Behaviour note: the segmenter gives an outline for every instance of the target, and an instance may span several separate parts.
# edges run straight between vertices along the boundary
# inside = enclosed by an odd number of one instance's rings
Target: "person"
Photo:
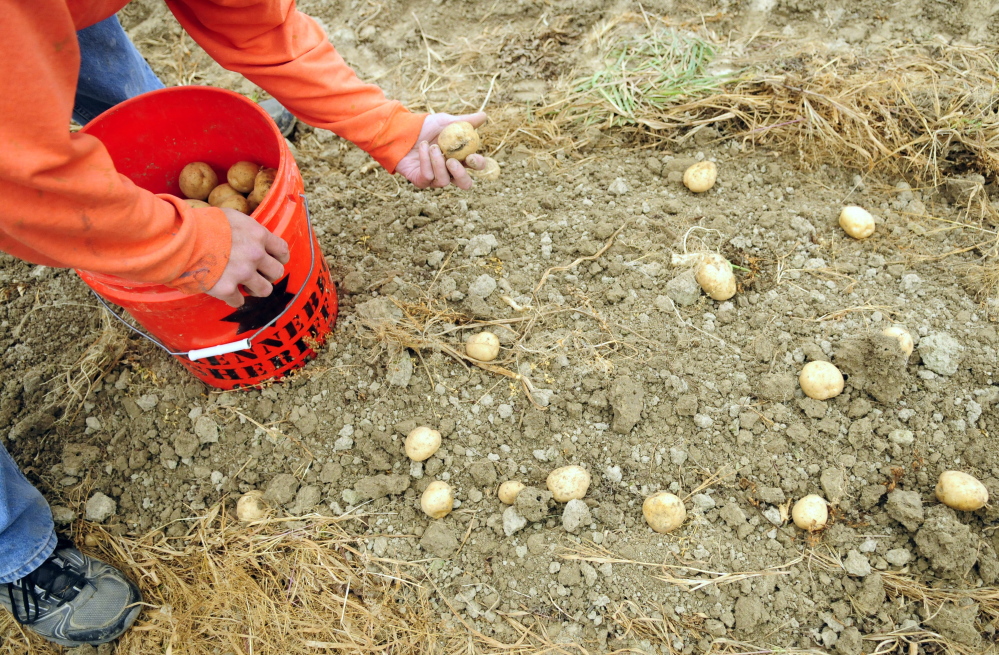
[[[243,213],[215,208],[193,209],[179,198],[145,192],[117,173],[99,139],[68,130],[71,117],[83,125],[123,100],[163,86],[123,31],[115,15],[128,0],[36,0],[8,4],[0,28],[0,54],[8,67],[0,82],[0,250],[30,262],[115,275],[134,282],[164,284],[189,294],[206,293],[238,308],[244,295],[268,296],[288,260],[288,245]],[[486,115],[415,114],[385,96],[377,86],[362,83],[334,49],[317,23],[297,10],[293,0],[259,0],[231,4],[222,0],[166,0],[182,27],[220,64],[243,75],[267,91],[302,122],[334,132],[358,145],[389,171],[403,175],[418,188],[455,186],[468,189],[473,183],[462,163],[444,157],[434,139],[446,125],[461,119],[481,126]],[[0,602],[20,623],[53,642],[69,647],[110,642],[128,630],[141,609],[139,589],[120,570],[82,553],[55,532],[50,507],[0,445]],[[481,169],[484,159],[474,154],[464,164]]]

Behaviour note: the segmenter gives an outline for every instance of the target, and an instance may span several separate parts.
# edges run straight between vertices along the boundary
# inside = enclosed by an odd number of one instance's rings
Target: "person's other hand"
[[[289,261],[290,251],[286,242],[272,233],[249,216],[232,209],[223,209],[230,224],[232,236],[231,249],[227,265],[218,281],[207,293],[233,307],[241,307],[244,303],[244,298],[239,289],[241,285],[253,296],[266,297],[273,291],[272,283],[277,281],[284,275],[284,265]]]
[[[465,168],[480,169],[485,165],[484,156],[475,153],[466,158],[464,167],[458,160],[445,158],[436,140],[442,129],[453,122],[466,121],[476,128],[485,123],[487,118],[485,113],[480,112],[473,114],[456,116],[443,113],[431,114],[426,117],[415,147],[401,159],[396,168],[397,172],[405,177],[418,188],[437,187],[445,187],[452,183],[463,189],[470,189],[474,183]]]

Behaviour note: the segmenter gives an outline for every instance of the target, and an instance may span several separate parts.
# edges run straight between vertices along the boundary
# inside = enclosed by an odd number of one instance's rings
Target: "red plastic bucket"
[[[282,135],[265,111],[239,94],[211,87],[174,87],[137,96],[98,116],[81,131],[101,139],[119,172],[147,191],[180,195],[177,182],[181,169],[192,160],[211,164],[222,181],[231,164],[245,159],[278,170],[270,192],[253,213],[253,218],[288,243],[291,255],[284,274],[269,298],[247,298],[246,305],[237,310],[206,294],[186,295],[163,285],[135,283],[113,276],[81,271],[77,273],[99,296],[123,308],[194,375],[211,386],[226,389],[253,386],[281,376],[306,364],[331,330],[337,315],[337,294],[310,224],[302,177]]]

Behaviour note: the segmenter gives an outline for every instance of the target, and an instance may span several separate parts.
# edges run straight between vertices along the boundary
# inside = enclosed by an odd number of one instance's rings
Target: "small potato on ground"
[[[647,497],[643,503],[642,509],[644,518],[650,527],[657,533],[669,533],[682,525],[686,517],[686,510],[682,501],[679,497],[671,493],[663,491]]]
[[[883,334],[896,339],[907,358],[910,357],[914,349],[914,340],[910,333],[903,328],[898,326],[892,326],[883,330]]]
[[[500,345],[498,337],[491,332],[484,331],[470,335],[465,344],[465,351],[468,356],[479,361],[488,362],[496,359],[500,350]]]
[[[846,234],[856,239],[864,239],[871,236],[874,232],[876,226],[874,217],[866,210],[857,206],[846,206],[841,211],[839,218],[839,224]]]
[[[505,504],[509,505],[513,505],[519,492],[525,488],[525,486],[522,482],[515,480],[511,480],[502,483],[499,487],[497,494],[500,501]]]
[[[838,368],[830,362],[820,361],[811,361],[804,366],[799,376],[799,383],[802,390],[810,399],[825,400],[835,397],[843,391],[845,383],[842,374]]]
[[[265,517],[268,512],[268,507],[263,498],[263,492],[256,490],[248,492],[241,496],[237,502],[236,510],[237,518],[243,522],[250,522],[259,520]]]
[[[703,161],[692,165],[685,170],[683,177],[683,183],[689,190],[695,193],[702,193],[708,191],[715,184],[717,177],[717,167],[715,163],[710,161]]]
[[[936,497],[940,502],[949,507],[962,511],[974,511],[982,508],[988,503],[989,495],[987,488],[976,478],[966,473],[959,471],[946,471],[940,474],[935,490]]]
[[[827,502],[820,496],[812,494],[803,497],[794,504],[791,514],[793,522],[798,528],[809,531],[815,531],[823,529],[826,525],[828,520],[828,509]]]
[[[735,295],[737,287],[731,263],[724,257],[714,252],[703,256],[695,272],[695,279],[708,296],[717,301],[726,301]]]
[[[410,431],[405,440],[404,449],[407,456],[414,461],[421,462],[430,458],[439,448],[441,444],[441,433],[426,426],[420,426]]]
[[[451,512],[453,508],[454,498],[453,492],[450,486],[446,482],[440,481],[433,481],[427,487],[421,497],[421,508],[423,512],[432,518],[437,519],[442,518]]]
[[[178,179],[179,188],[186,198],[201,200],[206,199],[214,188],[218,185],[218,178],[215,172],[206,162],[193,162],[186,165],[181,172]]]
[[[570,465],[553,470],[548,476],[546,481],[547,487],[556,502],[567,502],[574,499],[582,499],[587,492],[591,479],[589,472],[581,466],[575,465]]]
[[[437,143],[445,157],[462,161],[470,155],[476,153],[481,144],[481,140],[475,129],[468,121],[458,121],[447,126],[442,130],[437,138]]]
[[[227,182],[232,188],[241,193],[249,193],[254,189],[255,179],[260,169],[260,165],[247,161],[240,161],[230,167],[227,173]]]

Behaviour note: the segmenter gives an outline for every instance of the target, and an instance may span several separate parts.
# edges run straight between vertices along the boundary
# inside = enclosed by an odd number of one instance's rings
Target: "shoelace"
[[[55,599],[57,607],[72,600],[87,583],[85,576],[73,569],[69,563],[60,564],[56,560],[60,559],[57,551],[37,569],[18,581],[6,584],[8,596],[14,616],[21,624],[30,625],[41,619],[41,602]],[[20,603],[16,602],[19,595]]]

